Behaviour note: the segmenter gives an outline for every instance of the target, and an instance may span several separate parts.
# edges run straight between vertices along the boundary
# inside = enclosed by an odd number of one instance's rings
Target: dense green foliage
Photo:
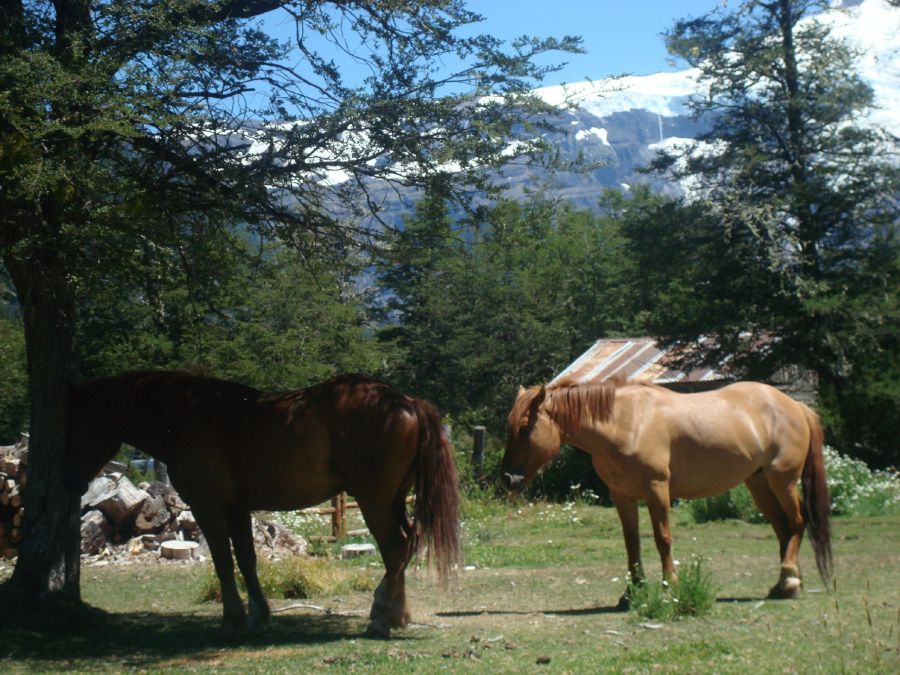
[[[169,267],[169,273],[155,275],[144,266],[90,279],[78,323],[82,375],[93,376],[142,367],[183,367],[249,383],[268,390],[290,389],[313,384],[339,372],[374,371],[379,368],[378,344],[364,337],[371,330],[363,293],[355,281],[361,263],[355,249],[307,246],[302,249],[270,247],[263,258],[239,237],[217,252],[207,249],[185,258],[184,267],[173,261],[154,260],[156,267]],[[215,268],[228,267],[228,276],[216,276]]]
[[[403,387],[433,400],[455,419],[489,425],[491,433],[505,434],[503,422],[519,386],[545,381],[599,337],[636,331],[624,267],[623,244],[616,221],[550,201],[537,200],[524,204],[501,202],[485,213],[482,221],[465,229],[453,223],[440,199],[433,197],[422,203],[403,231],[395,234],[383,259],[379,261],[379,279],[387,295],[384,304],[388,323],[378,338],[395,346],[400,355],[388,370],[388,376]]]
[[[20,321],[9,318],[0,318],[0,445],[11,444],[17,440],[20,433],[28,429],[28,401],[24,338]]]

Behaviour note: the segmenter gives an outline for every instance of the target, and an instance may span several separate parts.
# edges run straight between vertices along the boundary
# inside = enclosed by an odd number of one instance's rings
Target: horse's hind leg
[[[238,566],[244,579],[248,593],[248,606],[249,612],[248,629],[252,632],[260,632],[268,626],[270,619],[270,610],[259,581],[257,574],[257,561],[252,532],[251,514],[244,510],[235,509],[228,512],[228,526]]]
[[[769,522],[775,532],[779,542],[779,553],[782,564],[782,573],[778,582],[769,592],[769,597],[785,597],[786,592],[790,592],[790,587],[795,586],[799,589],[799,572],[784,568],[785,557],[791,537],[791,533],[786,515],[770,486],[768,480],[762,471],[758,471],[746,480],[745,483],[751,494],[756,505]],[[792,593],[797,593],[795,588]]]
[[[783,545],[781,570],[779,583],[770,592],[770,597],[785,598],[796,597],[802,585],[798,556],[805,524],[802,512],[797,486],[798,474],[773,472],[765,474],[771,490],[784,515],[787,532],[786,541]]]
[[[192,511],[207,541],[221,589],[223,608],[223,616],[222,635],[230,640],[236,638],[245,630],[246,614],[236,584],[227,522],[224,511],[214,507],[199,507],[192,504]]]
[[[367,633],[379,637],[389,637],[392,629],[405,627],[410,619],[405,590],[405,571],[410,555],[410,525],[405,509],[405,492],[401,491],[399,496],[391,500],[376,495],[356,494],[363,516],[378,545],[386,570],[385,574],[375,591]]]

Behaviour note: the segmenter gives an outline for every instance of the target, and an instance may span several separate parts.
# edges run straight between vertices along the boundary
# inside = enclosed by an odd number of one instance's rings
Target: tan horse
[[[66,488],[79,493],[125,441],[166,463],[172,483],[192,510],[208,542],[223,593],[223,633],[232,638],[248,627],[257,631],[267,624],[271,614],[258,580],[250,511],[299,509],[317,504],[344,490],[355,497],[382,556],[386,572],[375,593],[368,632],[383,636],[410,621],[405,592],[405,569],[412,556],[426,546],[440,576],[446,577],[459,559],[458,482],[450,448],[436,409],[426,402],[408,397],[378,380],[357,376],[342,376],[313,387],[271,396],[240,384],[177,372],[132,372],[71,387],[67,413],[68,438],[64,472]],[[235,583],[231,545],[248,590],[249,623]],[[416,496],[413,518],[408,515],[404,498],[414,485]]]
[[[622,524],[632,581],[643,579],[638,528],[638,500],[646,501],[665,578],[675,581],[669,508],[674,498],[692,499],[717,495],[744,481],[760,510],[772,525],[780,543],[781,571],[779,581],[770,591],[770,597],[794,597],[802,586],[797,556],[804,528],[808,526],[819,572],[826,584],[831,575],[830,508],[822,454],[823,432],[814,411],[766,384],[746,382],[703,393],[681,394],[653,385],[614,381],[586,384],[562,383],[521,390],[509,417],[507,449],[502,463],[502,480],[509,489],[522,488],[544,464],[559,452],[561,443],[569,443],[591,454],[597,473],[608,487]],[[803,477],[803,505],[796,484]]]

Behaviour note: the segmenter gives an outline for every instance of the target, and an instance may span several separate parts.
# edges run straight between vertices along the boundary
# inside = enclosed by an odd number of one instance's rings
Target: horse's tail
[[[448,437],[443,428],[438,410],[428,402],[417,399],[413,401],[419,424],[419,445],[416,458],[415,499],[410,555],[418,553],[427,546],[429,563],[434,565],[439,578],[444,583],[459,566],[461,550],[459,520],[459,490],[457,474]]]
[[[802,472],[803,502],[804,515],[820,575],[827,586],[832,577],[831,516],[831,502],[827,486],[823,453],[824,435],[818,415],[806,405],[801,404],[810,430],[810,438],[808,451]]]

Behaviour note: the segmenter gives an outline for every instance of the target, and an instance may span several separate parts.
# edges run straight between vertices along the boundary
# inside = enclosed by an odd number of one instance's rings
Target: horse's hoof
[[[768,597],[770,599],[793,599],[799,596],[802,586],[802,581],[796,577],[787,577],[771,588]]]
[[[267,615],[266,617],[259,619],[252,617],[248,619],[247,630],[250,634],[259,635],[267,633],[271,624],[269,617]]]
[[[370,619],[365,635],[370,638],[379,639],[387,639],[391,637],[391,627],[388,622],[384,617],[378,617]]]
[[[228,623],[224,623],[220,626],[219,633],[221,638],[229,642],[236,642],[240,641],[245,637],[246,629],[244,626],[239,626]]]
[[[247,629],[252,634],[258,635],[266,632],[270,626],[271,614],[268,604],[264,602],[258,603],[251,598],[248,603],[248,608]]]

